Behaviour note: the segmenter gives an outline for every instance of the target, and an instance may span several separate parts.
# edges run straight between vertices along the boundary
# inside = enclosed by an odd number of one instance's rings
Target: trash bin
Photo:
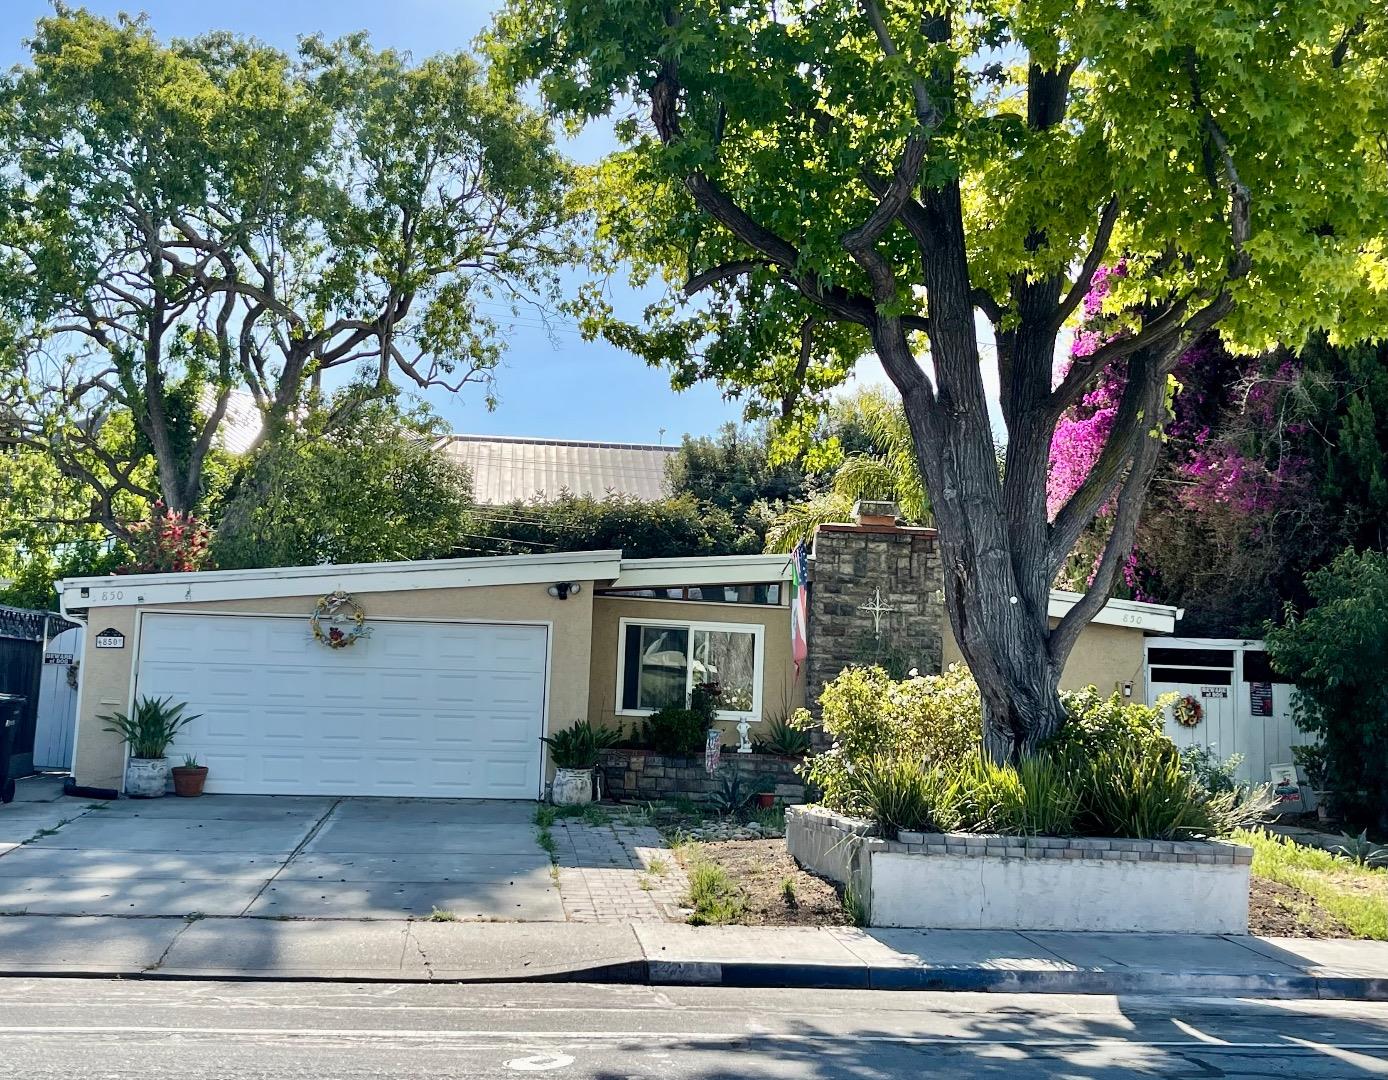
[[[0,694],[0,803],[10,803],[15,797],[15,782],[9,775],[12,749],[27,697],[22,695]]]

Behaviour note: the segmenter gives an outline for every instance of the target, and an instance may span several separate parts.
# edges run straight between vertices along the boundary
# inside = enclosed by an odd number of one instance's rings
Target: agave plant
[[[132,758],[143,759],[158,759],[163,757],[178,731],[202,715],[183,716],[187,703],[175,703],[172,697],[160,699],[145,697],[137,700],[133,714],[119,713],[100,715],[96,718],[105,723],[104,730],[118,734],[128,744]]]
[[[1332,853],[1344,858],[1361,867],[1378,868],[1388,866],[1388,846],[1379,845],[1369,840],[1366,829],[1357,836],[1347,833],[1341,833],[1345,842],[1330,849]]]

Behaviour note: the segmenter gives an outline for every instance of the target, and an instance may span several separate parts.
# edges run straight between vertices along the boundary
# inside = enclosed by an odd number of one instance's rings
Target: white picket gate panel
[[[82,656],[84,628],[75,627],[58,634],[49,641],[45,650],[35,731],[34,764],[35,769],[71,770],[77,703],[76,672]]]

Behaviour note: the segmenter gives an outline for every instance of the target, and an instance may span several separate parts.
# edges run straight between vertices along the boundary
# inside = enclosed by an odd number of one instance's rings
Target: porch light
[[[581,590],[581,584],[577,582],[559,582],[549,586],[547,591],[550,596],[562,600],[566,599],[571,595],[577,595]]]

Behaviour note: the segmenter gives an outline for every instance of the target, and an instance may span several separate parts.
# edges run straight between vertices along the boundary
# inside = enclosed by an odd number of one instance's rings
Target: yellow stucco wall
[[[790,652],[790,607],[779,607],[650,600],[598,596],[593,603],[592,663],[587,717],[591,722],[610,727],[621,723],[630,726],[633,718],[616,715],[616,697],[619,631],[621,618],[657,621],[757,624],[765,626],[762,702],[763,720],[784,716],[804,704],[804,677],[797,678]],[[736,742],[735,725],[722,723],[725,746],[730,739]],[[752,730],[753,739],[759,735],[755,725]]]
[[[1062,689],[1077,689],[1093,684],[1106,695],[1121,689],[1125,681],[1133,684],[1132,701],[1145,701],[1144,658],[1144,635],[1140,629],[1104,624],[1091,623],[1081,632],[1063,672],[1061,682]],[[964,660],[947,622],[944,629],[942,661],[945,666],[954,663],[963,664]]]
[[[549,689],[549,721],[551,730],[585,714],[589,700],[593,605],[592,582],[584,582],[581,592],[562,601],[548,596],[544,584],[504,585],[469,588],[354,593],[371,618],[468,619],[552,623],[551,662]],[[73,770],[78,785],[121,788],[125,749],[115,735],[105,732],[97,715],[129,709],[137,654],[136,610],[187,613],[302,614],[306,624],[321,593],[299,596],[155,605],[93,608],[90,612],[82,670],[83,681]],[[126,635],[126,648],[96,650],[94,636],[109,626]]]

